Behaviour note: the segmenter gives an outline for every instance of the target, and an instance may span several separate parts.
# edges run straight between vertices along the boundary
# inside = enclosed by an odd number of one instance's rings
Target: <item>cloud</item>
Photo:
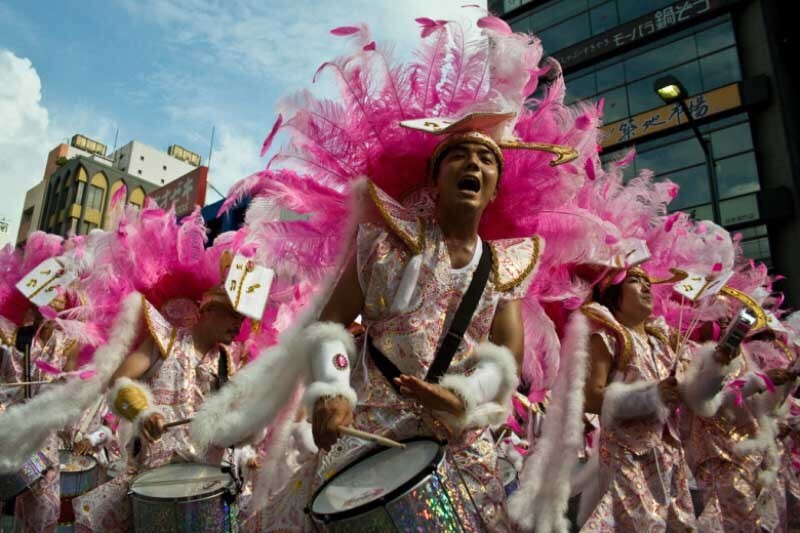
[[[0,198],[0,215],[9,219],[14,227],[13,234],[15,239],[26,191],[42,179],[47,156],[51,149],[75,133],[80,132],[96,138],[108,138],[113,131],[112,121],[78,105],[64,113],[55,112],[51,114],[42,102],[42,84],[38,73],[29,59],[19,57],[5,49],[0,49],[0,100],[0,157],[0,182],[4,191]]]
[[[40,179],[45,165],[46,154],[51,146],[48,140],[49,114],[41,104],[41,84],[38,74],[28,59],[18,57],[7,50],[0,50],[0,78],[3,82],[0,86],[0,124],[4,124],[0,131],[0,182],[3,188],[3,193],[0,197],[0,215],[9,219],[16,229],[21,213],[25,192]]]
[[[328,31],[334,27],[365,22],[371,27],[377,40],[386,40],[401,44],[417,37],[419,30],[413,18],[422,16],[458,20],[470,25],[482,14],[480,9],[462,8],[464,0],[406,0],[399,2],[376,2],[372,0],[344,0],[333,2],[322,2],[311,0],[296,0],[291,6],[258,0],[180,0],[172,2],[157,0],[117,0],[133,16],[159,26],[165,43],[181,56],[191,55],[190,64],[261,80],[266,83],[293,88],[306,85],[317,66],[344,47]]]
[[[259,158],[260,142],[256,137],[240,133],[234,126],[224,124],[216,128],[215,148],[212,156],[209,174],[209,181],[224,194],[237,181],[263,168],[267,162]],[[222,198],[210,189],[207,194],[207,203],[213,203]]]

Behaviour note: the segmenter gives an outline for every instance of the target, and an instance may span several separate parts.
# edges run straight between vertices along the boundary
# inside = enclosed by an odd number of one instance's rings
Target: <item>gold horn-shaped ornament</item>
[[[657,279],[651,278],[651,284],[659,284],[676,283],[684,280],[688,277],[688,273],[679,269],[673,268],[668,269],[672,275],[671,277],[662,279]]]
[[[743,292],[726,285],[719,291],[739,301],[751,311],[756,318],[756,322],[750,331],[757,331],[767,326],[767,317],[760,305],[748,295]]]
[[[555,154],[557,157],[549,162],[550,166],[556,166],[570,162],[574,160],[578,157],[578,153],[575,148],[568,146],[544,143],[527,142],[517,141],[503,141],[499,143],[500,148],[515,149],[524,149],[535,150]]]

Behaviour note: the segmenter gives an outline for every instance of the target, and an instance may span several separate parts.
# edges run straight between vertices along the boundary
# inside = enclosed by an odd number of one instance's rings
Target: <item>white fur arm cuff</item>
[[[719,407],[719,400],[717,396],[726,377],[731,371],[732,365],[721,366],[715,359],[714,354],[717,345],[713,343],[706,343],[699,348],[692,361],[687,372],[686,379],[679,384],[679,388],[682,399],[695,413],[705,417],[713,417]]]
[[[309,411],[312,412],[316,401],[323,397],[340,395],[346,398],[354,409],[357,402],[355,390],[350,386],[350,368],[356,353],[355,344],[351,335],[344,327],[338,324],[327,322],[319,322],[309,326],[300,336],[298,349],[304,354],[297,356],[308,357],[310,370],[309,378],[311,382],[304,395],[303,401]]]
[[[86,437],[89,442],[91,446],[95,448],[110,441],[112,437],[112,434],[110,428],[104,426],[99,429],[91,433]]]
[[[735,406],[739,398],[746,399],[754,395],[766,390],[766,386],[763,380],[754,373],[750,372],[741,378],[743,385],[739,388],[729,383],[717,396],[721,407],[730,408]]]
[[[612,427],[623,421],[638,418],[655,418],[663,422],[669,414],[669,410],[663,402],[658,387],[658,381],[645,381],[630,383],[613,383],[605,388],[604,399],[601,412],[602,426],[607,427]]]
[[[483,342],[475,348],[475,356],[478,360],[471,372],[463,374],[447,374],[440,380],[440,385],[450,390],[458,396],[464,404],[465,412],[456,425],[462,428],[477,427],[503,423],[507,417],[511,403],[510,398],[518,385],[517,365],[514,357],[507,348],[488,342]]]
[[[159,411],[154,401],[150,389],[144,384],[124,377],[116,380],[114,385],[109,394],[109,402],[112,412],[117,415],[126,419],[135,424],[142,420],[151,414]]]

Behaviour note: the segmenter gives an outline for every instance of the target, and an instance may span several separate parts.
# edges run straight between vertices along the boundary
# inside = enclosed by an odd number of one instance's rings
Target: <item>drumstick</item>
[[[188,418],[184,419],[168,423],[166,423],[163,427],[165,430],[170,428],[179,426],[187,424],[191,422],[192,422],[193,418]]]
[[[136,484],[137,487],[166,485],[177,484],[187,484],[211,481],[224,481],[231,478],[227,476],[204,476],[206,477],[183,479],[177,479],[146,481],[142,481]]]
[[[35,385],[52,384],[55,382],[47,380],[42,381],[28,381],[9,383],[0,383],[0,387],[17,387],[31,385]]]
[[[402,449],[406,448],[406,445],[397,441],[371,433],[366,432],[347,426],[339,426],[338,430],[341,433],[361,439],[377,443],[389,447]]]

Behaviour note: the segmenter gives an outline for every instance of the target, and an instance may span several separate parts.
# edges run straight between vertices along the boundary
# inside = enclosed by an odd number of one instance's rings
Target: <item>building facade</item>
[[[787,21],[786,3],[761,0],[556,0],[545,1],[497,0],[488,2],[491,10],[505,18],[516,31],[530,32],[541,38],[546,54],[559,61],[566,81],[568,102],[604,100],[603,161],[618,160],[635,147],[636,157],[626,176],[630,178],[642,169],[652,169],[658,178],[672,179],[681,189],[671,208],[686,211],[699,219],[713,220],[740,236],[745,256],[767,263],[773,272],[787,277],[777,284],[794,306],[800,305],[800,268],[792,245],[800,238],[798,189],[800,182],[798,143],[793,142],[798,124],[798,108],[794,94],[797,74],[789,67],[796,44]],[[656,81],[665,76],[677,77],[688,93],[685,100],[692,122],[679,104],[665,105],[655,91]],[[697,126],[705,142],[699,142],[690,122]]]
[[[132,141],[113,152],[110,156],[114,166],[120,170],[143,180],[148,181],[160,187],[184,175],[198,167],[200,162],[199,156],[195,156],[197,165],[156,149],[138,141]]]
[[[157,188],[155,184],[138,178],[127,173],[84,156],[78,156],[61,165],[57,171],[49,177],[45,186],[42,212],[38,228],[46,232],[66,236],[72,232],[79,235],[86,234],[95,228],[108,229],[111,221],[110,212],[111,199],[124,185],[126,189],[125,202],[143,207],[147,194]]]

